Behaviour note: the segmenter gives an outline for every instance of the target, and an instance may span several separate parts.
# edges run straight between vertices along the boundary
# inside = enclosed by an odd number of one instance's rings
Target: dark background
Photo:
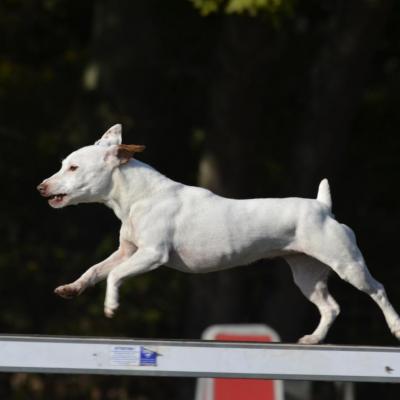
[[[288,266],[281,260],[260,262],[256,266],[196,277],[165,269],[124,282],[120,309],[113,321],[103,317],[104,283],[69,302],[53,295],[54,287],[72,281],[91,265],[104,258],[117,247],[119,223],[110,210],[100,205],[82,205],[55,211],[36,193],[35,186],[59,168],[59,161],[75,148],[92,143],[113,123],[123,123],[125,143],[147,144],[147,150],[138,157],[177,181],[205,186],[220,194],[237,198],[295,196],[315,197],[320,179],[330,178],[335,216],[352,227],[373,275],[383,282],[394,305],[400,307],[400,266],[397,259],[399,222],[400,138],[400,3],[381,0],[264,0],[167,0],[1,0],[0,5],[0,126],[1,238],[0,261],[0,332],[19,333],[166,338],[198,338],[206,327],[215,323],[267,323],[279,332],[284,342],[293,342],[316,326],[319,315],[293,284]],[[193,399],[193,381],[184,379],[138,378],[4,374],[0,375],[0,398],[5,399]],[[387,329],[380,310],[369,298],[333,276],[331,288],[343,311],[327,338],[327,343],[348,344],[398,345]],[[397,398],[400,390],[395,384],[357,384],[358,399]],[[317,384],[313,390],[315,399],[335,399],[329,385]]]

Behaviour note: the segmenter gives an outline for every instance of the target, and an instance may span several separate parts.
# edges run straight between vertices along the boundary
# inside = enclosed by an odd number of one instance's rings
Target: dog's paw
[[[399,340],[400,340],[400,329],[396,329],[392,331],[393,335]]]
[[[319,336],[313,335],[306,335],[304,336],[298,340],[298,343],[303,344],[311,345],[320,343],[321,342],[321,338]]]
[[[105,316],[109,318],[113,318],[119,306],[120,305],[116,302],[105,302],[104,308],[104,312]]]
[[[113,318],[115,314],[117,307],[113,308],[114,307],[109,307],[105,306],[104,311],[105,316],[108,318]]]
[[[64,285],[57,287],[54,291],[54,293],[65,299],[71,299],[77,296],[81,293],[81,289],[78,285],[74,284],[66,284],[68,285]]]

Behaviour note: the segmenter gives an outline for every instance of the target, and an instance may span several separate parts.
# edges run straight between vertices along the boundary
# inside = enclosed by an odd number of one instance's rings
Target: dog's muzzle
[[[43,183],[42,183],[37,186],[37,190],[38,190],[41,196],[46,197],[47,193],[47,184]]]

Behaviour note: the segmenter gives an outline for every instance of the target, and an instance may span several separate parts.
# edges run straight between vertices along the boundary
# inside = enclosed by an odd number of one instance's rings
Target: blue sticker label
[[[140,366],[157,366],[157,359],[158,353],[154,351],[141,346],[140,353]]]

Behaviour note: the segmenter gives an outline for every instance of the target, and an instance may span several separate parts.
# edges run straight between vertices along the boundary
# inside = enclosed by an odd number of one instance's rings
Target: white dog
[[[295,281],[303,293],[318,309],[321,315],[320,323],[313,333],[300,339],[301,343],[314,344],[322,341],[339,312],[339,307],[327,290],[328,274],[331,268],[343,279],[371,296],[381,309],[392,333],[400,340],[400,318],[390,303],[383,286],[370,275],[351,229],[335,220],[331,212],[331,200],[328,182],[324,180],[320,183],[317,199],[292,198],[236,200],[220,197],[203,188],[187,186],[169,179],[151,167],[132,158],[133,154],[144,150],[144,146],[121,144],[121,125],[114,125],[93,145],[82,148],[72,153],[63,161],[60,171],[40,184],[38,190],[54,208],[86,202],[101,202],[112,208],[121,222],[119,249],[105,260],[91,267],[78,279],[70,284],[58,287],[55,292],[62,297],[70,298],[80,294],[89,286],[107,278],[105,305],[105,315],[111,318],[118,307],[118,288],[125,278],[153,270],[163,265],[186,272],[201,273],[220,270],[250,263],[260,259],[280,256],[286,259],[292,269]]]

